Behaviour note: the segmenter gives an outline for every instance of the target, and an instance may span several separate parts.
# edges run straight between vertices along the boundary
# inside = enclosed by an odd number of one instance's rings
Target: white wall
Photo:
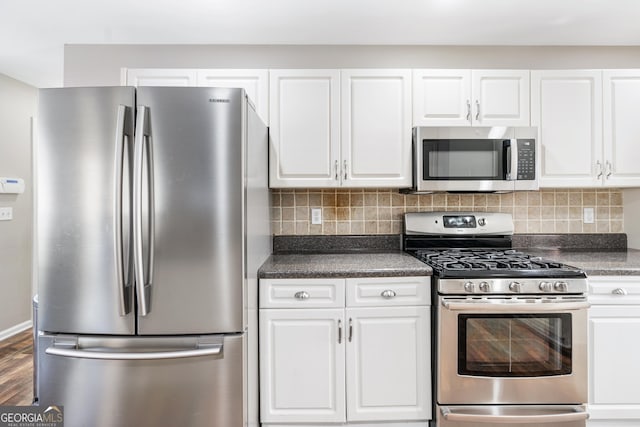
[[[31,266],[32,240],[31,236],[32,222],[32,169],[31,165],[32,147],[32,119],[35,115],[37,99],[37,90],[33,87],[0,74],[0,176],[11,177],[19,177],[25,179],[26,189],[23,194],[0,194],[0,206],[13,208],[14,219],[10,221],[0,221],[0,339],[5,335],[11,333],[10,329],[31,319]]]
[[[66,45],[64,57],[64,86],[120,85],[120,68],[352,68],[494,68],[551,69],[574,68],[640,68],[640,46],[624,47],[589,47],[483,46],[363,46],[239,45]]]
[[[623,190],[624,216],[625,231],[627,234],[628,243],[627,244],[628,248],[640,249],[640,189],[637,189],[627,189]]]

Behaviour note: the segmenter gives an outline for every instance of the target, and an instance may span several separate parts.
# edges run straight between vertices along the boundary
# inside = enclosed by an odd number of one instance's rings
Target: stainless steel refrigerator
[[[37,355],[37,398],[40,405],[64,405],[65,426],[125,427],[190,426],[235,427],[247,425],[248,397],[248,337],[257,332],[249,322],[248,310],[256,305],[257,269],[271,251],[267,180],[268,130],[258,117],[242,89],[219,88],[101,87],[40,89],[36,157],[35,270],[39,296]]]

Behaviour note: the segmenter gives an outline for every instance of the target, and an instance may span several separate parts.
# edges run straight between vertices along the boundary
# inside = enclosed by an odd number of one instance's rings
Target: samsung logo
[[[230,99],[216,98],[211,98],[210,97],[209,102],[216,103],[230,103]]]

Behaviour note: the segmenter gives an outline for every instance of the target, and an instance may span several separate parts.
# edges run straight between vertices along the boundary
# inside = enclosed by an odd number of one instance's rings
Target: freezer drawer
[[[544,427],[585,427],[588,416],[585,405],[526,405],[521,406],[503,405],[484,405],[480,406],[437,406],[437,427]]]
[[[185,426],[242,427],[245,422],[245,404],[243,358],[245,335],[217,335],[181,337],[109,338],[95,336],[41,335],[39,339],[39,405],[64,405],[65,427],[132,427]]]

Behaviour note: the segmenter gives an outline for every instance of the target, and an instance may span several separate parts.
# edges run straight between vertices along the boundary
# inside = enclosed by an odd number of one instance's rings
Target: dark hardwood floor
[[[0,342],[0,405],[31,405],[33,396],[33,352],[32,331],[29,329]]]

